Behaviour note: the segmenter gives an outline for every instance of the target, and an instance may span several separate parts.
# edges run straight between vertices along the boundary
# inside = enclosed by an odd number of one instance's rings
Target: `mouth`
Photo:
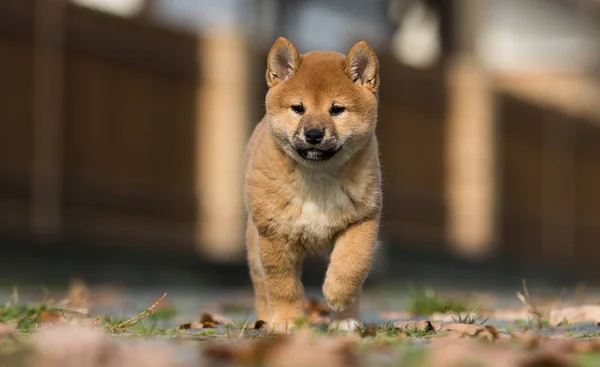
[[[331,150],[323,150],[315,148],[311,148],[307,149],[296,149],[296,151],[301,158],[308,161],[325,161],[330,159],[336,155],[339,149]]]

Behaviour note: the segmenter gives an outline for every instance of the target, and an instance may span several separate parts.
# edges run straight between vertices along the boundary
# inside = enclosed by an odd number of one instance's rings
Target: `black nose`
[[[324,131],[320,129],[316,128],[312,128],[305,131],[305,138],[307,142],[314,145],[319,143],[323,140],[324,136]]]

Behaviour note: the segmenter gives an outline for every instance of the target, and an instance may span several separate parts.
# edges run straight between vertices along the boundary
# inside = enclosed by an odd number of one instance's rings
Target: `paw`
[[[298,328],[297,325],[296,319],[292,318],[272,318],[266,325],[267,329],[270,333],[281,334],[288,334],[292,332]]]
[[[328,329],[329,330],[345,331],[349,332],[353,332],[357,330],[360,326],[360,324],[357,320],[349,318],[348,319],[336,320],[332,321]]]
[[[323,294],[326,302],[330,309],[336,312],[341,312],[346,310],[349,306],[353,304],[355,299],[354,296],[355,292],[349,289],[345,289],[342,287],[335,286],[330,283],[326,282],[323,288]]]
[[[267,325],[267,329],[270,333],[279,334],[289,334],[291,333],[293,329],[293,325],[286,323],[276,322],[278,323],[268,323]]]

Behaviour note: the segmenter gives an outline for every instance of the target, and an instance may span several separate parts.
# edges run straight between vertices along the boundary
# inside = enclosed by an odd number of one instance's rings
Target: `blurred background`
[[[94,282],[249,285],[245,261],[241,166],[244,144],[264,112],[266,54],[277,36],[289,37],[303,53],[316,48],[346,53],[355,42],[364,39],[372,45],[379,57],[381,70],[379,137],[384,179],[384,212],[380,234],[382,246],[369,283],[403,282],[409,280],[487,285],[518,284],[523,277],[561,284],[600,281],[600,105],[600,0],[589,0],[1,0],[0,11],[0,284],[63,282],[75,276]],[[325,258],[316,258],[305,265],[306,282],[318,285],[325,271]]]

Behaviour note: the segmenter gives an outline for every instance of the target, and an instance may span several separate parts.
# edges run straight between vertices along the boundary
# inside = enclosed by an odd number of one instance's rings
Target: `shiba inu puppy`
[[[266,115],[256,127],[248,143],[245,154],[244,193],[248,217],[246,236],[249,266],[255,293],[255,306],[258,319],[266,320],[272,332],[288,332],[296,320],[303,315],[303,287],[301,283],[301,265],[306,253],[332,251],[323,287],[324,298],[334,314],[331,327],[352,330],[357,326],[359,317],[358,298],[363,283],[368,274],[376,247],[378,224],[382,202],[381,179],[377,140],[375,135],[378,107],[379,68],[376,56],[367,43],[362,41],[353,46],[347,56],[333,52],[314,51],[301,55],[289,40],[280,37],[274,44],[268,56],[266,79],[269,88],[266,98]]]

